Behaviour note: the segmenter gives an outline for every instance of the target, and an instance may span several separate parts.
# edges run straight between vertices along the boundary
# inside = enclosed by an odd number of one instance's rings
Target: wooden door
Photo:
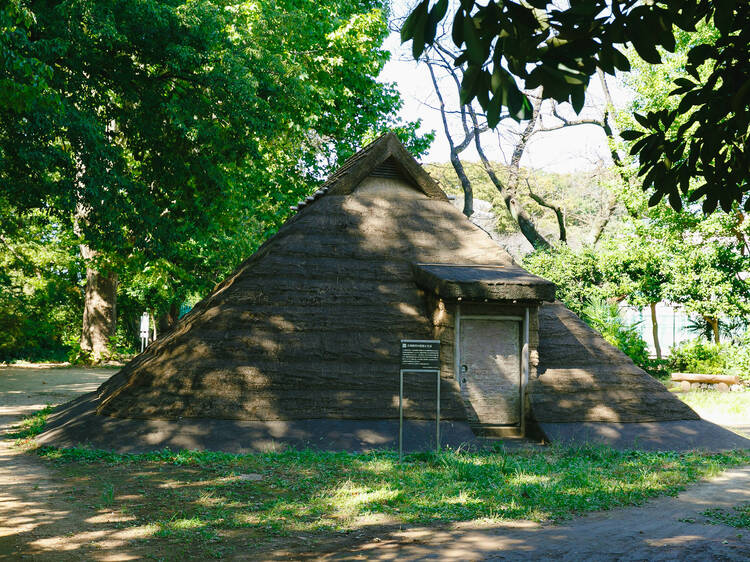
[[[459,365],[459,380],[463,395],[468,400],[478,419],[479,423],[491,425],[521,425],[521,322],[516,320],[467,318],[461,320],[459,343],[460,360]]]

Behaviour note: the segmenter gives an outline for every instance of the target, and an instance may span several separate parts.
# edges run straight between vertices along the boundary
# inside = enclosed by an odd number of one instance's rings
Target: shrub
[[[715,344],[709,343],[699,340],[695,340],[672,347],[670,354],[670,367],[673,371],[694,373],[717,374],[722,374],[725,368],[721,344]]]
[[[590,299],[583,305],[582,317],[591,327],[599,332],[608,342],[617,347],[632,359],[636,365],[647,370],[651,367],[648,356],[647,345],[639,333],[637,328],[638,324],[627,325],[619,313],[619,306],[615,303],[609,303],[602,299]]]
[[[700,340],[695,340],[675,346],[671,349],[669,360],[669,366],[672,371],[694,373],[737,375],[744,384],[750,384],[750,335],[746,334],[738,344],[727,343],[723,344],[706,343]]]

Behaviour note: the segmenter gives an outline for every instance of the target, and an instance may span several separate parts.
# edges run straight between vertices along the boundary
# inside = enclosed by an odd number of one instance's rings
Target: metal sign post
[[[437,389],[436,396],[436,450],[440,451],[440,340],[401,340],[401,350],[399,390],[399,462],[403,457],[403,380],[405,372],[412,372],[435,373]]]
[[[149,312],[144,312],[140,318],[140,329],[141,349],[142,353],[148,344],[149,330]]]

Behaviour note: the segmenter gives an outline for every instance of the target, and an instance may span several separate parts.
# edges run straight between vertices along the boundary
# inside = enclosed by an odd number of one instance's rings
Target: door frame
[[[524,307],[524,316],[513,315],[477,314],[461,315],[461,303],[457,301],[456,306],[454,333],[454,375],[460,386],[461,348],[460,344],[461,324],[462,320],[497,320],[516,321],[520,323],[521,334],[520,381],[520,423],[521,433],[525,435],[526,401],[526,391],[528,383],[530,362],[529,351],[529,307]]]

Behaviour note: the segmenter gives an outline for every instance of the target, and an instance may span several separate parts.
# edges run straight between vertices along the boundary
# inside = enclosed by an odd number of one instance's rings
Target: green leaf
[[[656,192],[652,194],[648,201],[648,207],[652,207],[658,204],[662,199],[665,194],[664,193],[660,191],[656,191]]]
[[[734,112],[738,114],[744,113],[748,105],[747,99],[750,94],[750,77],[748,77],[732,98],[731,105]]]
[[[710,58],[716,58],[718,52],[715,46],[708,44],[701,44],[691,48],[687,55],[688,63],[693,66],[700,66],[707,60]]]
[[[433,8],[429,13],[425,38],[425,42],[429,45],[433,44],[435,38],[437,27],[439,23],[445,15],[448,5],[448,0],[438,0],[437,4]]]
[[[671,191],[668,197],[670,206],[675,210],[679,212],[682,208],[682,201],[677,191]]]
[[[415,31],[421,20],[427,12],[427,7],[430,0],[422,0],[408,16],[404,23],[400,33],[402,43],[403,43],[414,37]]]
[[[631,147],[630,154],[635,155],[643,149],[651,140],[651,136],[640,139]]]
[[[625,130],[620,133],[621,138],[626,141],[633,141],[639,138],[646,133],[640,131],[634,130]]]
[[[691,89],[697,85],[692,81],[686,78],[685,78],[680,77],[676,79],[675,78],[674,83],[682,88],[684,88]]]
[[[714,17],[714,23],[719,31],[724,35],[728,34],[731,30],[734,16],[733,2],[722,1],[713,2],[715,8]]]
[[[452,38],[455,45],[460,48],[464,41],[463,25],[464,23],[464,11],[459,8],[456,12],[453,22],[452,31]]]
[[[717,199],[713,198],[706,197],[702,206],[702,211],[703,209],[704,214],[709,215],[714,212],[716,208],[718,203]]]
[[[486,112],[487,121],[490,128],[495,128],[498,124],[500,120],[500,115],[502,107],[502,96],[496,93],[492,98],[488,104]]]
[[[580,114],[585,104],[585,96],[586,90],[585,85],[584,87],[576,88],[572,90],[571,95],[571,104],[578,115]]]
[[[490,88],[493,93],[498,93],[501,89],[505,81],[505,77],[500,67],[496,67],[491,76]]]
[[[645,40],[633,38],[631,41],[637,53],[644,60],[652,64],[661,64],[661,58],[653,42],[649,40]]]
[[[620,51],[613,47],[612,49],[614,60],[614,66],[618,69],[624,72],[630,71],[631,67],[630,63],[626,56],[620,52]]]
[[[449,4],[448,0],[438,0],[438,1],[433,8],[430,13],[431,20],[435,22],[435,24],[439,23],[447,13],[447,9]]]
[[[634,112],[633,116],[636,121],[642,126],[648,129],[652,128],[648,117]]]
[[[428,30],[426,29],[429,23],[426,8],[427,0],[424,3],[425,6],[424,11],[418,11],[417,20],[414,28],[414,32],[412,42],[412,53],[415,60],[417,60],[424,50],[425,44],[425,37]]]
[[[481,66],[477,65],[469,65],[466,70],[463,77],[459,94],[460,94],[460,104],[465,105],[475,96],[476,82],[481,71]]]
[[[486,59],[482,45],[482,42],[478,34],[472,17],[466,17],[463,21],[463,29],[466,46],[470,61],[475,64],[483,64]]]

